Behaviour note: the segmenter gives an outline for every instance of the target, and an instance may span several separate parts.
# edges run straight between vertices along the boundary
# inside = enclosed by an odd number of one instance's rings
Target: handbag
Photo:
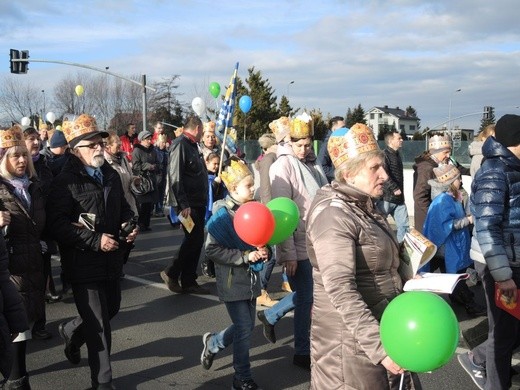
[[[133,194],[139,196],[145,195],[154,191],[154,186],[152,180],[145,174],[141,174],[141,175],[133,177],[130,183],[130,189]]]

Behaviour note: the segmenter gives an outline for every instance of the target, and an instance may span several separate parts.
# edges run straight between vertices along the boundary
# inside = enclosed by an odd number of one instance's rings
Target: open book
[[[451,294],[453,291],[456,285],[460,280],[466,280],[470,275],[466,273],[458,274],[436,273],[421,273],[422,278],[411,279],[406,282],[403,288],[404,291],[429,291],[439,293]]]
[[[404,280],[414,279],[413,278],[421,267],[428,263],[435,254],[437,250],[436,244],[434,244],[414,228],[411,228],[404,236],[402,251],[400,256],[401,258],[401,262],[399,272]]]

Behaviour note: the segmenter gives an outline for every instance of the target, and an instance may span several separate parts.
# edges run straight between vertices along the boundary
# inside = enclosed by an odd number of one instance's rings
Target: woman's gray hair
[[[384,160],[384,152],[379,149],[375,149],[361,154],[353,158],[346,161],[339,167],[335,169],[335,180],[339,182],[345,183],[346,181],[344,177],[346,172],[351,176],[357,174],[365,165],[368,161],[373,158],[378,157]]]
[[[26,172],[29,178],[36,177],[37,176],[31,156],[28,151],[25,145],[21,145],[17,146],[8,147],[3,154],[0,159],[0,176],[1,176],[7,179],[12,179],[15,177],[10,173],[8,172],[7,167],[7,161],[8,157],[15,153],[25,153],[27,157],[27,161]]]

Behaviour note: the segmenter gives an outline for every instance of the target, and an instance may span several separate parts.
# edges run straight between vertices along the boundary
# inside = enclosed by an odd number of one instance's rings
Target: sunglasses
[[[83,148],[96,149],[99,145],[99,147],[104,148],[106,147],[107,143],[103,141],[99,141],[99,142],[87,144],[88,145],[81,145],[75,146],[79,148]]]

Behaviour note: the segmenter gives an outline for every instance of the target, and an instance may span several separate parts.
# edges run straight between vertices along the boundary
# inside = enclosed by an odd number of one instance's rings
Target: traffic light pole
[[[107,74],[126,81],[140,86],[142,89],[143,118],[143,130],[147,130],[147,119],[146,117],[147,109],[146,90],[156,91],[156,89],[146,85],[146,75],[141,75],[141,81],[137,81],[104,69],[82,64],[64,61],[33,59],[29,60],[29,59],[12,58],[10,63],[27,63],[31,62],[52,63],[60,64],[78,67],[87,69]]]

